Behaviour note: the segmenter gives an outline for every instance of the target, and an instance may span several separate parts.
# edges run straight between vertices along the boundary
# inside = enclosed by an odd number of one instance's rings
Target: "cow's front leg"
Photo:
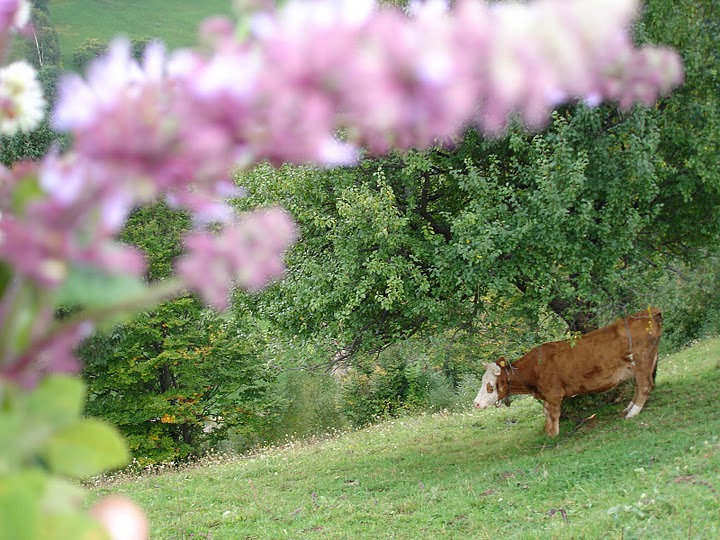
[[[548,435],[552,437],[559,435],[559,422],[561,406],[561,400],[547,400],[543,402],[543,406],[546,420],[545,425],[545,430]]]

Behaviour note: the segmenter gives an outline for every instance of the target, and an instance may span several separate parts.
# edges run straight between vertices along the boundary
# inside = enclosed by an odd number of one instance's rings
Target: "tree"
[[[369,159],[359,167],[333,170],[283,168],[279,173],[263,167],[239,180],[250,189],[252,204],[284,204],[302,226],[302,239],[292,257],[287,281],[275,288],[277,298],[260,307],[291,333],[318,337],[337,346],[340,356],[365,348],[377,348],[422,330],[471,327],[481,314],[495,305],[524,305],[528,314],[556,313],[572,332],[586,332],[630,308],[647,306],[654,292],[645,284],[659,278],[659,271],[677,256],[689,260],[716,244],[720,236],[717,219],[719,180],[715,163],[718,136],[717,51],[712,38],[718,19],[709,17],[709,3],[696,1],[677,14],[669,3],[651,2],[646,27],[640,26],[638,36],[673,42],[687,59],[687,81],[682,90],[651,108],[638,107],[625,112],[613,106],[590,108],[582,105],[560,108],[545,132],[532,136],[517,128],[501,140],[486,140],[471,130],[453,148],[409,153],[382,160]],[[690,40],[687,27],[704,26],[703,40]],[[658,21],[670,15],[670,31]],[[290,298],[299,300],[293,310]]]
[[[44,10],[39,7],[32,8],[32,26],[31,35],[26,39],[27,57],[36,67],[40,68],[51,65],[59,66],[62,64],[61,59],[61,52],[57,30],[52,22],[46,4]]]
[[[273,301],[282,306],[275,314],[291,332],[315,333],[339,340],[341,349],[352,351],[362,344],[375,348],[423,329],[438,330],[471,324],[496,301],[504,303],[520,296],[530,313],[553,311],[565,319],[572,330],[585,331],[593,327],[591,307],[622,301],[623,288],[642,261],[636,251],[639,238],[651,227],[659,208],[656,197],[659,190],[652,157],[658,139],[656,122],[650,112],[638,109],[623,117],[615,110],[578,108],[556,114],[552,126],[542,135],[528,135],[517,130],[501,141],[487,141],[470,131],[453,151],[413,152],[339,171],[286,168],[277,173],[264,168],[240,179],[252,193],[247,203],[280,203],[287,207],[302,226],[302,239],[292,257],[288,278],[276,288],[279,300],[272,299],[263,309],[273,312]],[[297,310],[290,307],[289,297],[296,298]]]
[[[693,0],[679,4],[665,0],[650,0],[647,5],[640,36],[645,39],[664,42],[676,48],[682,56],[685,69],[685,82],[674,94],[661,100],[657,108],[663,112],[660,117],[659,166],[663,189],[659,196],[662,208],[656,224],[657,249],[685,260],[704,260],[717,244],[720,233],[720,221],[717,216],[720,205],[720,173],[717,166],[717,157],[720,153],[720,54],[715,37],[720,31],[720,7],[711,0]]]
[[[32,4],[33,8],[37,9],[44,12],[49,12],[49,0],[32,0]]]
[[[257,341],[254,346],[246,335],[249,322],[228,318],[224,319],[204,308],[196,298],[184,297],[164,304],[105,334],[98,335],[84,343],[80,353],[84,361],[84,374],[89,390],[87,413],[111,421],[123,433],[134,456],[142,463],[178,460],[200,453],[227,436],[228,431],[250,436],[257,435],[269,420],[274,404],[272,397],[267,394],[271,381],[270,375],[258,360]]]
[[[107,332],[101,332],[86,341],[79,351],[84,367],[83,375],[88,387],[88,414],[110,420],[126,437],[133,455],[142,463],[178,460],[201,452],[230,433],[257,439],[272,417],[276,400],[268,393],[273,377],[260,361],[262,342],[255,333],[251,339],[253,323],[245,316],[223,317],[205,308],[195,296],[184,296],[166,302]],[[188,213],[171,209],[165,202],[134,211],[120,236],[122,241],[142,248],[148,260],[144,279],[150,283],[161,281],[172,274],[175,262],[183,253],[181,235],[191,227]]]

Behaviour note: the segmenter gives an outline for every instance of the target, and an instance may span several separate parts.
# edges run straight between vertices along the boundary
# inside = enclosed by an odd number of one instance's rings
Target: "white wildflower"
[[[17,131],[29,131],[37,127],[44,115],[46,104],[41,87],[36,77],[36,73],[33,67],[25,61],[19,61],[0,69],[0,134],[11,134]]]

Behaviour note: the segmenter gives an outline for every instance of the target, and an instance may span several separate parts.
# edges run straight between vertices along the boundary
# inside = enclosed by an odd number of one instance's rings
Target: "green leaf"
[[[107,538],[99,525],[82,511],[82,505],[85,498],[85,491],[76,483],[60,478],[55,477],[49,479],[41,502],[41,509],[42,515],[40,529],[40,537],[44,540],[99,540]]]
[[[42,511],[47,514],[72,513],[80,509],[85,498],[85,490],[74,482],[61,478],[55,477],[51,477],[47,484],[41,505]]]
[[[11,195],[11,206],[13,214],[18,215],[23,215],[25,207],[32,201],[43,197],[45,194],[40,184],[37,176],[33,175],[24,178],[16,184]]]
[[[88,308],[109,306],[126,300],[130,297],[137,296],[146,288],[141,280],[133,276],[122,274],[110,274],[91,267],[79,266],[72,266],[69,271],[69,275],[56,293],[55,306],[82,306]]]
[[[73,513],[52,514],[44,516],[40,530],[42,540],[106,540],[108,537],[99,524],[81,512],[75,512]]]
[[[126,445],[118,432],[111,426],[97,419],[84,419],[53,434],[42,453],[52,471],[64,475],[76,478],[81,478],[99,474],[109,469],[114,469],[126,464],[130,458]]]
[[[34,540],[39,539],[40,500],[46,478],[37,472],[27,472],[22,474],[6,476],[0,475],[0,540]]]
[[[3,441],[0,445],[0,474],[16,470],[19,466],[22,460],[22,454],[17,439],[18,434],[22,431],[23,424],[21,419],[15,411],[0,411],[0,441]],[[0,479],[0,487],[2,481]]]
[[[43,379],[35,391],[26,398],[24,405],[24,413],[34,422],[39,422],[55,429],[61,428],[77,421],[82,412],[85,392],[85,386],[80,378],[66,375],[53,375]]]
[[[0,299],[4,296],[5,291],[12,277],[12,271],[9,265],[1,261],[0,262]]]

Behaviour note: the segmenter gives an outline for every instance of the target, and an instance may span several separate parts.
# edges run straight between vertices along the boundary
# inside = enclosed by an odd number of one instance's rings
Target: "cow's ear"
[[[504,368],[507,366],[507,362],[505,358],[506,357],[501,356],[496,362],[496,364],[502,368]]]

